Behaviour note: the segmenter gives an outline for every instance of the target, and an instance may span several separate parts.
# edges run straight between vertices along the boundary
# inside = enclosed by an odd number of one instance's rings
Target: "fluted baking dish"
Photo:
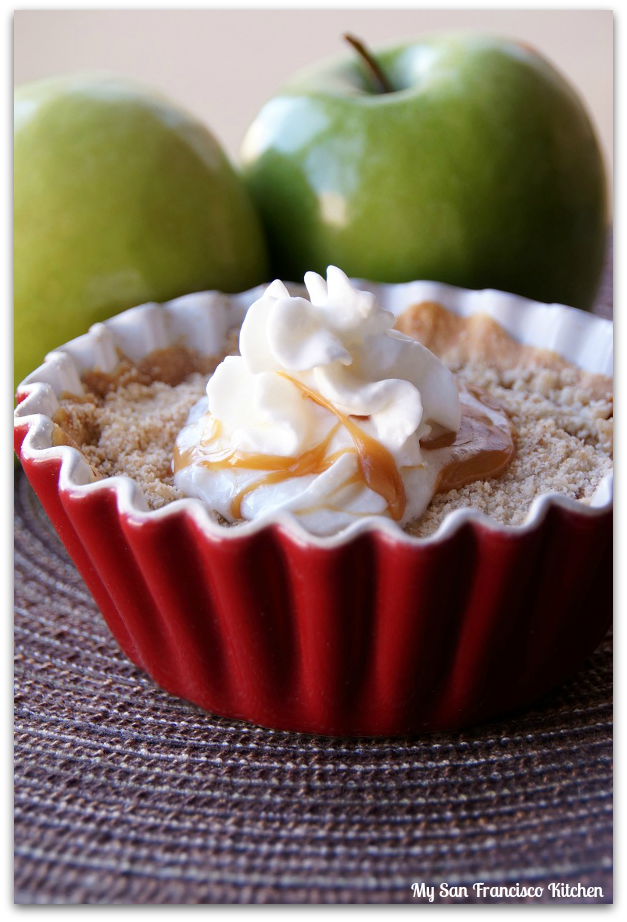
[[[142,305],[111,319],[55,351],[20,385],[15,416],[15,445],[27,476],[124,653],[163,688],[214,713],[277,728],[336,735],[394,735],[465,726],[525,708],[573,674],[606,634],[612,615],[612,476],[605,477],[589,505],[553,493],[537,497],[523,526],[503,526],[471,508],[451,513],[433,536],[412,538],[389,520],[365,520],[332,537],[313,537],[288,517],[228,529],[216,523],[200,499],[183,499],[151,511],[139,487],[125,475],[97,481],[79,450],[54,443],[52,418],[63,392],[81,393],[80,375],[91,368],[114,369],[120,349],[133,360],[178,341],[214,355],[262,288],[232,296],[214,292],[190,295],[162,305]],[[437,301],[458,314],[486,311],[518,341],[551,349],[588,371],[612,375],[612,323],[566,306],[537,304],[502,292],[464,290],[429,282],[390,285],[358,284],[375,292],[383,306],[399,315],[406,306],[425,300]]]

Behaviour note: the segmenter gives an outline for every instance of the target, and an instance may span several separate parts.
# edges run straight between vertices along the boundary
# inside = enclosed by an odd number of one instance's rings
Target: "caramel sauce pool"
[[[203,456],[203,450],[217,434],[216,428],[199,446],[194,446],[181,452],[176,446],[174,452],[174,472],[194,462],[210,470],[231,469],[263,470],[263,476],[240,489],[232,500],[231,512],[234,519],[241,518],[241,506],[245,497],[260,486],[277,483],[290,478],[324,473],[344,453],[355,451],[359,471],[353,482],[361,482],[386,500],[390,516],[397,521],[402,518],[406,507],[405,487],[393,456],[382,444],[362,430],[353,418],[344,414],[318,393],[287,375],[280,373],[300,389],[304,398],[312,400],[332,413],[339,420],[321,442],[296,457],[290,456],[244,453],[229,449],[212,453],[209,457]],[[446,457],[436,479],[435,492],[442,492],[461,487],[471,482],[497,476],[507,467],[515,453],[511,424],[504,410],[479,389],[462,387],[460,391],[462,413],[459,433],[447,432],[430,441],[421,442],[422,449],[427,452],[446,451]],[[353,442],[353,448],[348,447],[327,455],[329,446],[340,426],[344,427]]]
[[[460,428],[454,440],[450,441],[451,456],[440,471],[435,486],[435,493],[458,489],[470,483],[498,476],[507,468],[516,453],[511,423],[504,409],[486,393],[475,387],[460,387],[460,398],[462,410]],[[449,433],[432,442],[421,442],[422,449],[427,451],[443,447]]]

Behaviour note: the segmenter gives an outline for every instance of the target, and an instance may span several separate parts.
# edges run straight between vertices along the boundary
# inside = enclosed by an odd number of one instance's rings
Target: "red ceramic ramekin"
[[[605,635],[612,617],[612,477],[606,476],[589,506],[555,494],[536,498],[524,526],[505,527],[470,509],[452,513],[431,538],[410,538],[390,521],[362,522],[331,538],[315,538],[287,518],[225,530],[215,523],[200,499],[185,499],[151,512],[138,486],[125,476],[96,481],[79,450],[53,444],[53,415],[62,391],[80,392],[80,374],[89,368],[113,369],[119,348],[133,359],[181,339],[213,355],[260,290],[233,296],[211,293],[191,295],[163,305],[143,305],[99,325],[54,353],[19,387],[14,439],[24,470],[123,651],[163,688],[212,712],[274,728],[337,735],[394,735],[465,726],[527,707],[574,672]],[[554,350],[589,371],[612,375],[612,323],[574,309],[538,304],[495,291],[472,292],[424,282],[390,286],[359,282],[397,314],[410,304],[433,299],[459,313],[488,312],[518,340]]]

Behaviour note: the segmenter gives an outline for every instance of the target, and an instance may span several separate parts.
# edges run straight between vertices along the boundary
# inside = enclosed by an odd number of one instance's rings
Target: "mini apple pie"
[[[280,729],[330,734],[387,735],[463,726],[525,707],[571,674],[604,636],[612,617],[612,323],[567,307],[534,303],[497,291],[468,291],[428,282],[395,285],[355,284],[336,269],[325,279],[309,274],[305,288],[280,283],[235,295],[197,294],[124,312],[54,352],[19,388],[15,420],[16,449],[30,481],[124,652],[163,688],[212,712]]]
[[[335,364],[333,381],[321,383],[321,358],[287,359],[288,368],[267,370],[259,356],[248,357],[248,364],[262,368],[255,376],[243,368],[248,350],[267,345],[260,327],[241,337],[243,358],[232,341],[229,356],[205,357],[183,345],[157,350],[135,363],[123,357],[114,372],[92,371],[83,376],[83,395],[64,395],[54,416],[56,442],[80,448],[97,478],[126,474],[140,485],[151,509],[191,494],[205,500],[223,524],[287,510],[315,533],[330,534],[369,514],[400,518],[406,533],[423,538],[435,532],[450,512],[464,507],[480,511],[503,525],[523,525],[535,497],[555,492],[588,504],[612,465],[612,378],[584,371],[552,351],[518,343],[487,313],[461,317],[434,301],[410,305],[397,319],[393,329],[427,347],[429,353],[396,336],[367,335],[366,309],[358,305],[355,322],[370,354],[357,354],[356,333],[343,316],[341,333],[353,350],[350,369],[359,362],[359,372],[350,378],[336,357],[339,340],[322,343]],[[247,321],[271,299],[293,310],[287,322],[312,334],[303,296],[291,297],[285,287],[274,300],[268,289],[247,314]],[[380,382],[365,379],[376,361],[391,367],[385,397],[370,395]],[[398,465],[405,481],[403,515],[396,516],[395,475],[394,447],[402,457]],[[209,431],[225,424],[219,413],[236,418],[231,424],[236,453],[222,437],[212,444]],[[377,435],[387,435],[386,455],[377,454]],[[209,415],[206,391],[213,387],[215,413]],[[434,353],[445,367],[422,368]],[[250,408],[265,401],[278,403],[265,412]],[[331,292],[332,304],[342,303],[342,291]],[[297,366],[317,362],[307,376]],[[393,354],[383,359],[380,352],[389,342]],[[452,388],[450,407],[445,406],[445,388]],[[328,393],[334,394],[336,407],[329,408]],[[420,384],[420,392],[409,383],[411,377]],[[419,433],[412,446],[407,434]],[[291,349],[305,348],[299,338]],[[366,490],[369,470],[374,484]],[[222,374],[223,395],[216,388]],[[223,408],[227,396],[233,406]]]

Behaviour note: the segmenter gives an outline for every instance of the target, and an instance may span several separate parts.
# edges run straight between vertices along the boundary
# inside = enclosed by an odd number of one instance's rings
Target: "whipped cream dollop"
[[[459,394],[452,374],[426,347],[393,329],[395,315],[381,308],[373,293],[357,290],[338,267],[329,266],[326,279],[311,271],[304,276],[309,298],[291,296],[285,285],[276,279],[248,309],[239,336],[240,355],[225,357],[208,382],[207,396],[194,406],[177,439],[173,466],[175,484],[184,494],[201,498],[228,521],[249,520],[282,512],[292,513],[311,533],[330,534],[367,515],[389,516],[402,525],[420,515],[431,500],[441,463],[438,452],[424,451],[420,444],[459,431],[461,412]]]

